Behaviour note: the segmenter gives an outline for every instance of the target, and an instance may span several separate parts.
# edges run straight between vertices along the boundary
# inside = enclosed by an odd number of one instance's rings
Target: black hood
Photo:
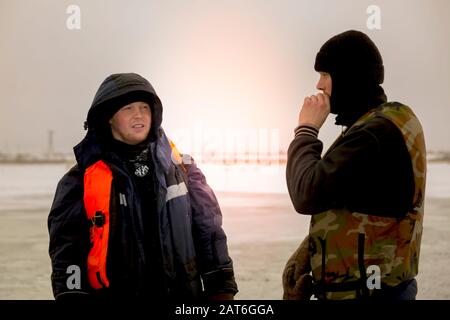
[[[103,81],[94,97],[92,104],[88,112],[87,119],[85,123],[85,128],[95,131],[99,137],[110,133],[110,126],[108,120],[122,107],[130,103],[138,101],[147,102],[151,108],[152,114],[152,119],[150,135],[155,137],[162,122],[162,104],[153,87],[146,79],[139,75],[134,73],[122,73],[118,74],[112,74]]]
[[[384,80],[384,67],[382,57],[378,49],[371,39],[365,34],[358,31],[350,30],[335,36],[328,40],[321,48],[317,54],[314,68],[317,71],[327,72],[331,75],[332,85],[331,95],[330,99],[331,113],[336,114],[336,125],[350,126],[361,116],[369,110],[385,102],[387,98],[381,85]]]
[[[132,102],[141,101],[148,103],[151,108],[152,114],[151,130],[147,138],[142,144],[148,146],[150,142],[157,140],[163,133],[161,126],[162,120],[162,104],[154,89],[146,79],[135,73],[112,74],[104,80],[98,89],[88,113],[84,128],[88,130],[86,135],[80,143],[74,147],[74,151],[77,162],[81,167],[85,168],[99,159],[106,154],[111,154],[111,147],[113,142],[109,120],[120,108]],[[141,148],[141,145],[137,145],[136,148]]]

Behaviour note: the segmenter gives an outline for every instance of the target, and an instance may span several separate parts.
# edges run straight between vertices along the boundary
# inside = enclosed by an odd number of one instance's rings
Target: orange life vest
[[[86,169],[84,176],[84,204],[88,218],[92,224],[90,228],[90,239],[91,247],[87,261],[87,272],[90,285],[95,289],[100,289],[105,287],[109,287],[109,281],[106,272],[106,266],[109,234],[110,206],[111,187],[112,179],[112,173],[108,165],[100,160],[95,163]]]
[[[112,173],[108,165],[100,159],[95,163],[86,169],[84,176],[84,204],[88,218],[91,222],[90,233],[90,238],[91,248],[88,255],[87,264],[87,272],[90,285],[95,289],[99,289],[109,287],[109,281],[107,277],[106,268],[109,235],[110,205],[112,177]],[[187,171],[182,156],[173,142],[169,140],[172,153],[171,154],[172,160],[175,165],[179,165],[186,174]]]

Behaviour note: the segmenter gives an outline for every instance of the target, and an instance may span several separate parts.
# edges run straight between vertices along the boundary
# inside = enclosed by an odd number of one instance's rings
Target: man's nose
[[[134,117],[138,117],[139,118],[143,117],[143,110],[140,109],[142,108],[136,108],[134,112]]]
[[[319,80],[316,85],[316,89],[318,90],[322,90],[323,88],[322,89],[322,84],[320,80]]]

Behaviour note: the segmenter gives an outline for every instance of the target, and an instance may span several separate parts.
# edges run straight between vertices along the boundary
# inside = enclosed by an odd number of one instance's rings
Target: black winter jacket
[[[52,286],[56,298],[68,293],[87,293],[105,296],[151,297],[165,299],[197,299],[204,295],[208,296],[220,293],[237,293],[237,288],[234,278],[232,261],[228,254],[225,233],[221,227],[222,219],[220,208],[213,192],[207,184],[204,176],[194,163],[187,165],[188,171],[186,176],[181,169],[171,164],[170,153],[164,167],[155,156],[154,161],[156,168],[156,212],[141,212],[139,199],[135,184],[123,162],[112,154],[107,154],[102,158],[110,167],[113,173],[113,181],[110,210],[111,220],[107,274],[110,279],[110,288],[101,292],[92,290],[87,282],[86,267],[87,256],[89,252],[89,225],[83,202],[83,177],[85,167],[83,161],[69,171],[59,182],[48,220],[50,239],[49,251],[52,262]],[[167,201],[168,184],[165,173],[172,169],[177,183],[186,183],[189,193]],[[151,235],[153,228],[145,228],[145,215],[154,214],[158,223],[158,250],[152,250],[145,242]],[[68,290],[67,281],[69,276],[68,269],[72,264],[81,268],[81,290]],[[158,141],[151,144],[152,154],[163,155],[158,150]],[[161,267],[161,274],[149,274],[149,270],[154,271]],[[126,197],[126,206],[122,204],[119,193]],[[168,145],[167,140],[163,134],[160,143]],[[203,281],[204,290],[203,294],[200,279]]]
[[[161,299],[195,299],[222,293],[236,294],[237,290],[232,261],[228,253],[226,236],[222,228],[222,214],[214,193],[193,160],[191,164],[181,165],[173,160],[169,141],[160,125],[162,121],[162,105],[153,88],[148,81],[136,74],[118,74],[108,77],[100,86],[88,114],[87,123],[89,130],[83,141],[74,148],[77,164],[59,182],[48,219],[48,226],[50,238],[49,249],[52,266],[52,284],[54,296],[58,298],[80,296],[129,298],[146,297]],[[107,289],[93,290],[87,280],[87,258],[90,250],[89,225],[83,201],[84,171],[98,160],[102,160],[108,164],[113,174],[110,204],[110,231],[106,272],[111,286]],[[107,121],[118,108],[138,97],[149,103],[152,110],[152,126],[147,145],[152,178],[144,188],[149,187],[148,198],[144,198],[145,191],[130,171],[122,157],[107,147],[109,125]],[[74,271],[78,267],[81,273],[80,285],[73,281]]]

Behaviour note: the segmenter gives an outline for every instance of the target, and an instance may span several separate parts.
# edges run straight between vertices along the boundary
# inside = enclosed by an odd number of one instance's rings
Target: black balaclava
[[[325,72],[331,74],[332,84],[332,89],[330,101],[331,107],[331,113],[336,114],[336,125],[351,126],[358,118],[371,109],[387,101],[383,88],[379,85],[384,81],[384,68],[381,55],[377,47],[367,35],[358,31],[350,30],[335,36],[328,40],[321,48],[317,54],[314,67],[316,71]]]

